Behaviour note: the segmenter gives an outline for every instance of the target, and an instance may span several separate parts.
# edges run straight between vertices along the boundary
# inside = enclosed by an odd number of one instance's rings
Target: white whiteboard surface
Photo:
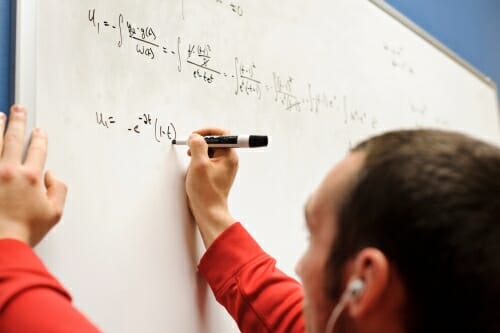
[[[209,125],[230,128],[233,133],[271,135],[270,148],[257,151],[240,151],[240,171],[231,196],[231,210],[289,275],[306,246],[306,235],[303,219],[303,204],[325,174],[359,140],[390,129],[428,126],[459,130],[498,144],[500,136],[497,99],[495,87],[368,0],[269,1],[255,0],[90,1],[24,0],[19,25],[26,31],[36,31],[36,44],[29,53],[21,47],[18,57],[18,101],[34,106],[37,125],[49,131],[50,151],[48,167],[68,183],[69,193],[64,218],[38,249],[51,270],[73,294],[75,304],[106,332],[238,332],[235,324],[216,303],[195,269],[203,249],[186,207],[183,179],[188,160],[185,148],[171,147],[170,138],[184,139],[192,130]],[[25,45],[28,37],[19,36],[18,45]]]

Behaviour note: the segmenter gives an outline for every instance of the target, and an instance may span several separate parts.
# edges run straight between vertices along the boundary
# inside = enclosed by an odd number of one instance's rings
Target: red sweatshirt
[[[71,297],[48,271],[29,246],[22,242],[14,240],[0,240],[0,333],[29,333],[34,332],[49,333],[81,333],[98,332],[97,328],[90,323],[82,314],[71,305]]]
[[[237,323],[242,333],[259,333],[263,332],[276,333],[305,333],[305,324],[302,312],[303,293],[300,284],[295,280],[289,277],[275,267],[275,260],[263,251],[255,241],[240,224],[236,222],[214,241],[202,258],[199,267],[200,273],[204,276],[214,293],[216,298],[228,311]]]
[[[305,331],[302,309],[303,296],[300,284],[275,268],[275,260],[265,253],[238,222],[226,230],[211,246],[201,260],[199,269],[210,285],[217,299],[229,312],[235,320],[243,333],[274,332],[301,333]],[[72,306],[70,296],[48,271],[29,246],[17,240],[0,240],[0,333],[46,332],[55,333],[64,332],[81,333],[100,332],[81,313]]]

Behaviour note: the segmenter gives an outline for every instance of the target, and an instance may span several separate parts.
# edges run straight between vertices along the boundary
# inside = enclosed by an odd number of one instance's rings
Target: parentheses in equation
[[[239,79],[239,74],[238,70],[239,62],[239,58],[237,57],[235,57],[235,80],[236,84],[235,95],[238,95],[239,93],[240,86]]]
[[[177,136],[176,129],[173,123],[170,123],[169,126],[173,131],[173,138],[171,138],[170,136],[168,137],[172,140],[176,140]],[[170,135],[170,130],[168,131],[169,133]]]
[[[177,46],[178,64],[178,69],[177,67],[178,72],[182,72],[182,64],[180,48],[181,44],[181,38],[182,37],[178,36],[177,41]]]
[[[160,140],[158,138],[158,118],[155,118],[155,126],[154,124],[155,130],[155,139],[159,144]]]
[[[122,23],[124,23],[124,18],[122,14],[121,15],[120,13],[118,22],[120,37],[120,41],[118,43],[118,47],[120,47],[121,48],[123,44],[123,38],[122,27]]]

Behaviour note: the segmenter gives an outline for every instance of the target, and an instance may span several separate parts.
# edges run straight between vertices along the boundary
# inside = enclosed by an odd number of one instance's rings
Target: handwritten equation
[[[159,118],[149,113],[143,113],[138,116],[134,122],[129,124],[127,127],[128,132],[134,135],[143,135],[149,133],[156,142],[160,143],[164,140],[168,140],[171,141],[176,139],[177,133],[173,123],[169,123],[165,124],[161,122]],[[119,127],[119,123],[115,116],[107,115],[101,112],[96,112],[96,124],[101,127],[108,129],[116,127]]]
[[[112,17],[102,17],[94,7],[86,12],[88,25],[100,36],[118,48],[126,48],[146,61],[161,62],[160,69],[167,62],[180,73],[187,73],[191,79],[206,87],[229,88],[227,92],[236,96],[274,103],[282,110],[295,113],[306,112],[317,114],[327,112],[336,114],[346,125],[375,130],[380,127],[378,118],[356,106],[356,99],[345,94],[331,93],[316,90],[312,83],[299,82],[291,75],[274,72],[264,74],[255,61],[229,55],[229,59],[222,59],[220,54],[228,55],[209,41],[190,40],[180,35],[172,34],[166,39],[154,25],[137,24],[120,13]],[[162,124],[157,117],[145,114],[137,117],[137,124],[126,127],[131,134],[142,135],[150,128],[155,141],[159,142],[163,139],[171,140],[175,138],[175,126],[171,123]],[[403,47],[395,43],[382,42],[383,50],[388,56],[393,68],[409,75],[415,75],[415,69],[410,63]],[[410,103],[407,111],[415,116],[417,126],[428,123],[443,126],[450,125],[445,120],[432,118],[427,105]],[[244,14],[242,7],[235,3],[227,0],[212,0],[217,6],[225,6],[239,16]],[[117,120],[97,113],[97,124],[105,128],[116,126]],[[221,63],[233,65],[221,68]]]
[[[227,6],[227,8],[240,17],[244,15],[243,7],[239,4],[231,1],[219,0],[215,0],[216,3],[220,5]]]
[[[389,55],[391,60],[391,64],[393,67],[411,75],[415,75],[415,71],[413,67],[409,62],[405,56],[405,51],[404,47],[391,45],[388,43],[384,43],[384,51]]]
[[[232,58],[233,68],[218,68],[215,59],[216,51],[211,43],[195,41],[186,41],[180,35],[170,41],[162,39],[157,29],[150,25],[139,25],[125,18],[123,14],[118,14],[113,20],[106,18],[99,18],[96,8],[88,10],[88,22],[98,35],[114,38],[116,47],[121,48],[127,43],[131,44],[136,54],[150,61],[159,61],[164,57],[175,66],[178,72],[188,72],[193,80],[197,80],[208,86],[224,82],[233,87],[232,92],[237,96],[247,96],[260,100],[269,99],[287,111],[298,112],[310,112],[317,113],[326,111],[343,113],[346,123],[356,123],[376,129],[377,122],[375,117],[370,118],[367,114],[349,108],[352,103],[347,103],[348,96],[315,91],[312,84],[299,84],[291,75],[282,75],[275,72],[268,75],[269,80],[265,80],[256,63],[252,61],[244,61],[238,56]],[[213,0],[220,5],[227,4],[231,9],[242,15],[243,10],[233,2],[226,2],[222,0]]]
[[[242,5],[238,3],[233,1],[219,0],[212,0],[214,4],[218,5],[220,8],[224,8],[233,12],[236,16],[241,17],[244,15],[244,10]],[[180,0],[181,12],[181,16],[184,21],[185,19],[185,0]]]
[[[429,112],[429,108],[426,104],[410,102],[410,112],[414,117],[414,123],[416,127],[427,127],[430,119],[433,124],[442,127],[450,127],[450,122],[440,117],[435,116],[432,112]]]

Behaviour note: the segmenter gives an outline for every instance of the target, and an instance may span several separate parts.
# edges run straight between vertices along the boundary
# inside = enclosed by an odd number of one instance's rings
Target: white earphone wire
[[[325,333],[332,333],[334,329],[336,323],[338,319],[348,303],[350,298],[350,294],[349,292],[345,292],[342,296],[340,302],[336,305],[331,314],[328,321],[326,326]]]
[[[335,307],[332,312],[329,318],[325,329],[325,333],[333,333],[334,328],[337,321],[340,316],[344,310],[349,301],[354,297],[360,295],[362,291],[364,286],[363,281],[358,279],[354,279],[349,285],[348,289],[343,293],[339,302]]]

